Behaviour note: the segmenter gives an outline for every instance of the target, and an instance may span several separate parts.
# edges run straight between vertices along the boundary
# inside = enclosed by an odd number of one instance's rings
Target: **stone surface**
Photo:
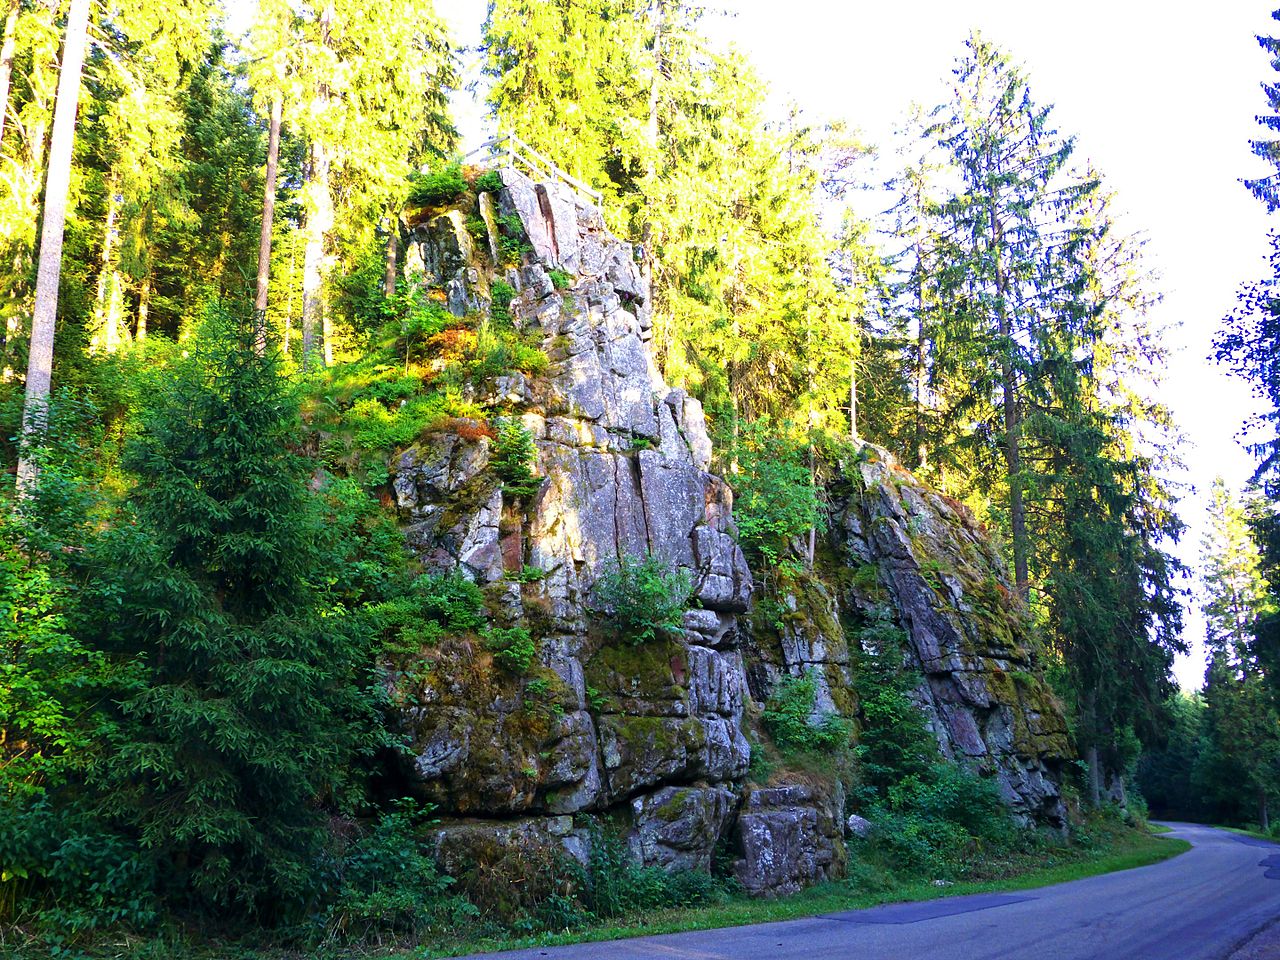
[[[835,552],[855,571],[841,599],[848,613],[868,619],[887,607],[908,638],[907,659],[925,678],[916,696],[944,753],[995,779],[1002,796],[1024,821],[1062,826],[1065,815],[1060,789],[1062,765],[1073,755],[1062,710],[1045,682],[1033,655],[1034,643],[1027,615],[1012,593],[1002,557],[967,508],[920,483],[884,450],[866,445],[855,468],[855,494],[841,504],[832,526]]]
[[[736,830],[742,855],[734,867],[734,874],[747,892],[757,896],[783,896],[817,883],[841,876],[847,859],[843,836],[843,791],[824,790],[806,783],[753,789],[748,793],[738,818]]]
[[[636,807],[637,842],[655,864],[708,863],[711,849],[698,838],[720,834],[734,795],[751,756],[744,728],[747,688],[735,615],[748,609],[752,580],[734,533],[730,487],[708,472],[712,450],[700,404],[661,381],[643,339],[650,292],[630,246],[609,235],[597,211],[579,204],[571,191],[505,170],[495,204],[481,197],[480,216],[519,216],[533,252],[502,276],[517,292],[510,309],[514,326],[541,341],[551,367],[537,378],[511,373],[474,388],[478,400],[508,408],[534,435],[541,488],[516,509],[488,468],[490,444],[477,424],[460,423],[423,438],[394,461],[392,487],[409,543],[428,572],[457,571],[484,587],[504,622],[523,623],[538,640],[538,696],[491,664],[479,641],[424,653],[430,676],[408,717],[422,792],[446,814],[474,816],[548,815]],[[625,645],[592,613],[594,584],[611,562],[652,553],[688,573],[696,597],[686,632],[639,647]],[[472,246],[460,211],[448,211],[415,228],[413,240],[425,282],[465,301],[486,287],[485,258]],[[689,792],[682,826],[650,823],[648,802],[672,788]],[[543,571],[537,582],[513,583],[505,575],[528,566]],[[556,290],[550,270],[569,273],[569,290]]]
[[[631,803],[631,828],[628,838],[628,847],[635,860],[647,866],[658,866],[669,869],[709,870],[716,845],[724,834],[736,807],[738,798],[735,792],[722,786],[698,787],[680,787],[668,786],[648,795],[635,798]]]
[[[521,420],[534,439],[537,492],[513,502],[490,469],[491,443],[480,421],[450,420],[402,452],[391,465],[391,490],[408,542],[427,573],[458,572],[482,587],[488,614],[502,626],[523,625],[538,643],[534,664],[519,678],[496,666],[480,635],[457,636],[425,650],[397,684],[417,789],[447,821],[434,833],[444,866],[527,842],[586,860],[590,818],[602,815],[625,827],[628,850],[641,863],[672,869],[707,869],[720,842],[731,841],[737,877],[751,894],[776,897],[843,874],[846,832],[863,836],[871,824],[848,811],[840,784],[787,783],[744,789],[752,749],[746,730],[782,674],[815,678],[814,714],[858,715],[853,673],[859,627],[886,613],[906,635],[908,662],[925,678],[915,695],[944,753],[993,778],[1016,813],[1027,821],[1060,823],[1059,772],[1070,751],[1062,715],[1036,670],[1025,619],[1010,596],[1000,557],[964,507],[922,486],[883,452],[868,446],[847,470],[817,569],[787,573],[779,610],[747,621],[754,581],[736,540],[731,487],[711,472],[712,449],[701,404],[661,380],[647,345],[652,326],[649,286],[635,247],[608,234],[600,214],[561,184],[540,184],[504,169],[502,190],[475,201],[491,242],[476,246],[466,230],[465,208],[434,214],[411,230],[405,270],[433,288],[454,314],[486,313],[491,285],[500,278],[515,290],[510,322],[549,357],[548,369],[536,376],[513,372],[468,386],[467,399]],[[612,562],[650,553],[688,574],[694,595],[680,631],[637,646],[623,642],[596,608],[595,585]],[[519,217],[532,249],[518,265],[497,269],[496,217]],[[556,289],[551,271],[568,274],[568,289]]]

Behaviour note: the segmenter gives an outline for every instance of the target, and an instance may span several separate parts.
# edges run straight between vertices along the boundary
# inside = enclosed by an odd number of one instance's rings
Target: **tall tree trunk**
[[[653,33],[653,73],[650,84],[648,103],[648,137],[650,154],[647,166],[647,174],[650,181],[656,176],[657,158],[659,147],[659,122],[658,118],[661,86],[663,73],[663,34],[666,17],[666,0],[654,0],[652,11]]]
[[[21,5],[20,0],[9,0],[9,10],[5,22],[2,47],[0,45],[0,143],[2,143],[6,120],[10,86],[16,42],[16,27]]]
[[[1002,341],[1001,352],[1002,400],[1005,433],[1005,456],[1009,489],[1010,518],[1016,593],[1024,604],[1029,602],[1029,548],[1023,491],[1020,436],[1021,422],[1015,371],[1011,353],[1015,348],[1007,303],[1009,284],[999,257],[1002,247],[1002,234],[993,198],[991,212],[995,266],[998,331]]]
[[[254,350],[260,355],[266,354],[267,332],[266,316],[270,275],[270,265],[277,175],[280,132],[282,116],[282,98],[278,93],[272,100],[269,124],[269,137],[264,189],[263,209],[257,270],[254,321]]]
[[[1259,811],[1260,825],[1262,832],[1269,833],[1270,828],[1269,821],[1269,812],[1267,798],[1265,790],[1259,790]]]
[[[287,292],[286,297],[285,318],[283,336],[283,351],[286,356],[291,356],[291,352],[293,317],[292,313],[296,283],[296,244],[290,241],[290,261],[288,279],[286,286]]]
[[[383,292],[385,297],[389,299],[395,295],[396,289],[399,233],[398,226],[399,217],[397,212],[393,210],[388,213],[388,234],[385,251],[385,266]]]
[[[914,399],[914,440],[917,468],[925,466],[927,459],[927,451],[924,436],[924,393],[926,377],[925,317],[925,280],[922,243],[916,242],[917,284],[917,318]]]
[[[321,322],[323,345],[323,359],[326,366],[332,366],[334,361],[333,348],[333,336],[331,312],[327,305],[322,301],[320,306],[321,312]]]
[[[58,86],[46,188],[22,425],[24,439],[41,429],[46,422],[51,375],[63,241],[70,182],[71,165],[88,22],[89,0],[72,0],[68,14]],[[37,469],[25,448],[18,464],[18,495],[23,497],[35,479]]]
[[[117,297],[118,279],[115,268],[116,221],[120,199],[117,190],[117,177],[113,174],[107,181],[107,210],[101,256],[101,264],[96,289],[94,308],[94,330],[91,340],[91,347],[113,354],[119,345],[118,317],[115,307]]]
[[[311,199],[307,213],[304,256],[302,302],[302,366],[304,370],[310,369],[316,361],[316,337],[321,319],[322,271],[325,239],[332,221],[332,203],[329,191],[329,159],[324,146],[312,144],[308,189]]]
[[[1086,750],[1086,758],[1088,769],[1089,800],[1091,808],[1096,809],[1100,808],[1102,803],[1101,796],[1101,784],[1102,776],[1100,766],[1100,761],[1097,746],[1091,743]]]
[[[149,305],[152,288],[152,271],[149,263],[140,284],[138,309],[136,329],[136,340],[140,343],[146,339],[148,331]]]

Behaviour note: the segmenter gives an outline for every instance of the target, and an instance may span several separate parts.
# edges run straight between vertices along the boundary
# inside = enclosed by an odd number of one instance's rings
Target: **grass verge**
[[[1154,834],[1166,834],[1172,832],[1172,828],[1161,824],[1150,822],[1147,825],[1149,831]]]
[[[1255,830],[1233,827],[1222,825],[1213,825],[1216,827],[1225,831],[1266,841],[1273,843],[1280,844],[1280,841],[1273,835]]]
[[[401,958],[446,958],[475,953],[610,940],[799,919],[825,913],[865,908],[888,903],[919,901],[970,894],[1031,889],[1154,864],[1191,849],[1185,840],[1156,836],[1132,830],[1123,839],[1090,857],[1045,867],[1034,868],[1000,879],[960,882],[941,887],[925,882],[897,884],[873,891],[853,888],[858,879],[820,885],[792,896],[775,900],[737,900],[712,906],[657,912],[631,922],[590,926],[563,933],[501,939],[462,940],[419,947],[413,951],[394,955]]]

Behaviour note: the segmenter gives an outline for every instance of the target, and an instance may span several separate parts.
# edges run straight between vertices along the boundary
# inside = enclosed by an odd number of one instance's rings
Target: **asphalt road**
[[[1160,960],[1280,960],[1280,847],[1199,825],[1168,824],[1194,847],[1186,853],[1155,865],[1017,893],[948,898],[919,904],[901,904],[793,921],[553,948],[539,948],[485,955],[491,960],[782,960]]]

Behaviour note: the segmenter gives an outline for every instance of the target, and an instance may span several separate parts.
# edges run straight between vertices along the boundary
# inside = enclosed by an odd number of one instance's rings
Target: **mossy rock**
[[[601,647],[584,666],[586,684],[609,698],[620,712],[649,715],[673,713],[672,703],[687,700],[686,680],[688,668],[686,652],[683,644],[667,639],[657,639],[649,642],[636,645],[609,643]]]

